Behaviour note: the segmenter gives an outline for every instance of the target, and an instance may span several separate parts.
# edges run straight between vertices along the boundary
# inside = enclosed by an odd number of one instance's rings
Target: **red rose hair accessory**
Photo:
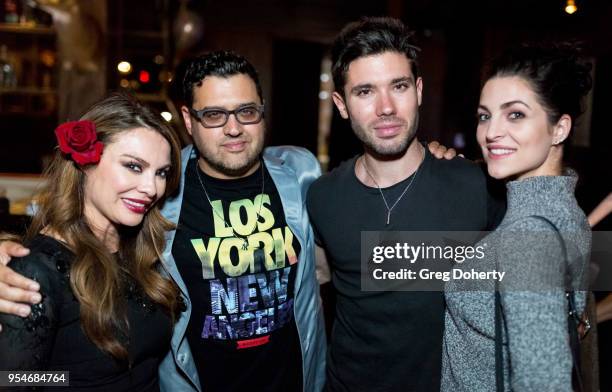
[[[96,128],[93,122],[87,120],[69,122],[59,125],[55,130],[55,134],[57,138],[60,150],[65,154],[70,155],[73,161],[82,166],[89,164],[98,163],[104,147],[103,143],[97,140]]]

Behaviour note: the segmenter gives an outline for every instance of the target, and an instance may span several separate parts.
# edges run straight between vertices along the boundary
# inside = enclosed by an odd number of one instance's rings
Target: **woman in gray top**
[[[477,138],[492,178],[507,180],[508,211],[499,227],[478,243],[485,248],[485,257],[479,261],[455,266],[466,271],[503,271],[507,274],[499,284],[502,311],[504,391],[572,391],[572,360],[568,332],[568,303],[565,290],[574,290],[578,311],[582,312],[585,300],[584,290],[591,236],[586,217],[575,201],[574,190],[577,179],[575,174],[562,168],[563,146],[581,112],[581,99],[591,88],[590,67],[579,62],[576,50],[566,45],[557,47],[522,47],[507,52],[494,63],[481,93],[478,115]],[[496,387],[495,342],[495,282],[480,280],[452,280],[447,284],[442,386],[442,391],[494,391]]]

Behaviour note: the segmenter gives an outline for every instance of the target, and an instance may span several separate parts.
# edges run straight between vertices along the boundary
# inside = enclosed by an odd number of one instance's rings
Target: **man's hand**
[[[11,258],[12,257],[21,257],[25,256],[29,254],[29,250],[22,245],[16,242],[10,241],[0,241],[0,263],[3,265],[7,265]]]
[[[30,312],[30,308],[29,304],[35,304],[41,301],[41,295],[37,292],[40,288],[38,283],[32,280],[26,278],[16,273],[6,266],[12,257],[20,257],[28,254],[29,250],[16,242],[4,241],[0,243],[0,312],[12,314],[24,317],[28,316]]]
[[[438,141],[433,141],[428,144],[428,148],[431,154],[435,156],[438,160],[443,158],[449,160],[454,158],[458,154],[454,148],[448,148],[442,145]],[[458,156],[463,157],[461,154]]]

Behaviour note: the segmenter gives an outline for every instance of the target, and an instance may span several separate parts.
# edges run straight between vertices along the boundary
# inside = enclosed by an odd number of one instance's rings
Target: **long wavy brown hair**
[[[167,140],[171,148],[171,169],[167,176],[165,193],[147,213],[139,226],[131,228],[119,228],[119,252],[113,255],[92,231],[84,214],[84,189],[87,167],[80,167],[58,150],[45,173],[47,180],[39,199],[39,209],[25,237],[30,239],[41,232],[50,233],[64,241],[75,255],[70,271],[70,282],[73,292],[80,304],[80,317],[84,332],[95,345],[121,362],[128,360],[128,350],[120,340],[128,334],[129,326],[127,321],[122,274],[127,272],[139,285],[144,293],[174,320],[179,291],[175,284],[160,273],[161,256],[165,243],[164,234],[174,226],[160,214],[160,204],[177,189],[180,179],[180,145],[174,132],[162,122],[161,117],[129,95],[123,94],[113,94],[92,106],[80,119],[92,121],[96,126],[97,138],[106,145],[112,143],[117,135],[133,129],[143,127],[158,133]],[[123,273],[118,259],[123,260]]]

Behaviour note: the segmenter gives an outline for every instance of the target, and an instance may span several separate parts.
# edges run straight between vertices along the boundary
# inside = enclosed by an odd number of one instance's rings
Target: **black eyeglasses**
[[[194,117],[206,128],[214,128],[224,126],[227,122],[231,114],[233,114],[239,123],[245,125],[254,124],[258,123],[262,120],[264,112],[264,105],[249,105],[240,107],[234,110],[229,111],[222,108],[215,108],[203,109],[198,111],[192,108],[189,108],[190,114]]]

